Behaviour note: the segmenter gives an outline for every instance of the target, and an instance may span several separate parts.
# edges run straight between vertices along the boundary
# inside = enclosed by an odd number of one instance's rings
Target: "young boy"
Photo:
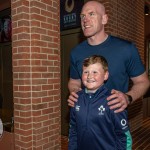
[[[104,83],[108,78],[109,75],[108,70],[108,65],[106,60],[103,56],[94,55],[84,60],[83,64],[82,81],[84,86],[83,90],[78,92],[78,100],[75,104],[75,107],[71,108],[70,117],[69,141],[69,150],[132,150],[132,140],[127,119],[127,111],[125,110],[119,113],[114,113],[114,111],[109,109],[106,98],[110,95],[110,91],[106,88]]]

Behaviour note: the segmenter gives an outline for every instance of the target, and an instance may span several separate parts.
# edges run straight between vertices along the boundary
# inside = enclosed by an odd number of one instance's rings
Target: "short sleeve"
[[[70,78],[75,79],[80,79],[80,77],[77,66],[75,58],[74,59],[72,52],[70,55]]]
[[[127,60],[129,60],[127,63],[127,72],[130,77],[135,77],[141,75],[143,72],[144,74],[145,69],[139,54],[138,50],[134,44],[133,43],[129,46],[132,46],[128,49],[130,49],[130,53],[129,57],[131,57]]]

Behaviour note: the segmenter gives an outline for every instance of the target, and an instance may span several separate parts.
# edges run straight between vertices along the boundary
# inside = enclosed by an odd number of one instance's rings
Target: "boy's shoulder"
[[[85,95],[85,89],[83,89],[77,92],[78,97],[79,96],[83,95],[84,93]]]

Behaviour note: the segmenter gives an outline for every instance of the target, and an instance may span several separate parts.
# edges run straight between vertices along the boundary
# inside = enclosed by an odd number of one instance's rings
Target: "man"
[[[109,79],[106,83],[107,88],[110,90],[112,95],[107,98],[110,109],[115,109],[115,113],[123,111],[130,103],[132,103],[139,98],[144,95],[150,85],[148,77],[146,73],[143,65],[139,56],[138,51],[134,44],[125,40],[108,35],[105,32],[104,26],[107,25],[108,17],[105,13],[105,8],[102,4],[97,1],[88,1],[83,7],[81,13],[81,25],[84,35],[87,39],[87,40],[78,45],[72,50],[71,54],[70,79],[68,84],[69,92],[70,90],[70,95],[68,100],[69,106],[74,106],[74,101],[77,101],[78,97],[76,93],[77,91],[81,90],[82,86],[81,84],[82,64],[83,60],[88,57],[95,54],[104,56],[107,60],[109,65],[109,72],[110,74]],[[131,79],[133,83],[132,87],[128,92],[129,79]]]

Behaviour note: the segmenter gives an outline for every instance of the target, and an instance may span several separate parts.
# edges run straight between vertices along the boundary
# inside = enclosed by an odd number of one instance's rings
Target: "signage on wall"
[[[74,28],[80,27],[80,14],[82,7],[84,3],[84,0],[60,0],[60,28],[61,32],[63,30]]]

